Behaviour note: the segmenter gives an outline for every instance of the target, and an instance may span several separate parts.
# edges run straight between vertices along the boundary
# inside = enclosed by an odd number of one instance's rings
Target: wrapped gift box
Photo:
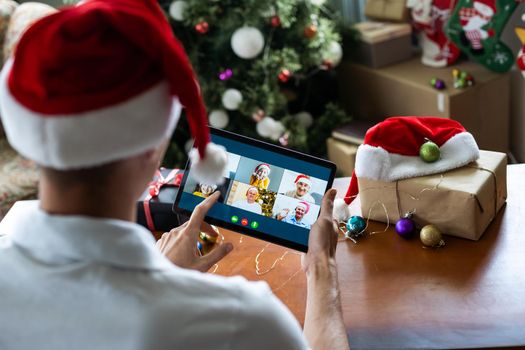
[[[409,18],[409,11],[406,5],[407,0],[367,0],[365,7],[365,14],[367,17],[380,20],[391,21],[407,22]]]
[[[401,180],[394,182],[383,182],[362,178],[358,179],[361,207],[364,217],[368,216],[373,220],[387,222],[387,216],[392,225],[407,212],[415,212],[414,220],[419,228],[429,224],[434,224],[445,234],[474,240],[478,240],[506,201],[507,192],[506,187],[506,155],[498,152],[480,151],[480,158],[475,162],[467,166],[441,174]],[[385,205],[386,211],[381,204]]]
[[[137,203],[137,223],[153,231],[167,231],[179,226],[188,219],[179,214],[175,214],[172,210],[173,204],[178,192],[181,179],[183,174],[183,170],[177,170],[161,168],[156,175]]]
[[[350,59],[373,68],[379,68],[405,60],[410,59],[413,53],[411,41],[411,25],[404,23],[392,23],[367,21],[358,23],[353,26],[357,37],[348,45],[350,46],[349,55]]]

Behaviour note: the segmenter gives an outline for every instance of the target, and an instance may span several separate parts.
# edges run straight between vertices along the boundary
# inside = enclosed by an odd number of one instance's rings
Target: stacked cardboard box
[[[378,68],[409,59],[412,57],[413,53],[411,38],[411,26],[407,23],[396,23],[367,21],[355,24],[352,28],[355,35],[350,38],[345,44],[348,49],[348,57],[354,61],[368,66],[374,68]]]
[[[508,152],[509,140],[509,130],[510,82],[508,73],[501,74],[490,72],[480,65],[473,62],[463,62],[447,68],[431,68],[422,65],[417,57],[401,63],[378,69],[373,69],[353,62],[343,61],[339,68],[341,98],[347,112],[359,118],[376,122],[392,116],[435,116],[454,119],[460,122],[467,130],[473,134],[481,149],[504,152]],[[475,78],[475,85],[462,89],[454,89],[452,72],[453,68],[469,72]],[[443,90],[437,90],[430,85],[429,81],[434,77],[442,79],[447,87]]]

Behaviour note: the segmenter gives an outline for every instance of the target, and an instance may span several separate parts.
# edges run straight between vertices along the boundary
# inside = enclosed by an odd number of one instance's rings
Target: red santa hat
[[[198,84],[184,49],[172,34],[170,26],[155,0],[92,0],[75,7],[65,8],[36,22],[24,33],[17,47],[14,58],[7,62],[0,77],[0,110],[9,143],[23,155],[44,166],[62,170],[91,167],[130,157],[154,148],[170,137],[177,123],[182,107],[186,108],[187,119],[197,148],[190,153],[198,182],[213,183],[219,179],[228,160],[224,148],[211,144],[205,109]]]
[[[479,158],[479,149],[472,135],[458,122],[447,118],[429,117],[391,117],[367,130],[364,142],[357,150],[355,169],[345,199],[346,204],[350,204],[358,193],[358,187],[357,178],[359,177],[388,182],[409,178],[439,173],[454,169],[465,165]],[[440,159],[430,164],[419,157],[420,146],[428,140],[436,143],[440,149]]]
[[[309,176],[302,174],[301,174],[297,176],[295,182],[293,183],[297,184],[299,182],[305,183],[311,187],[311,180]]]
[[[302,201],[300,202],[296,205],[296,209],[298,207],[303,207],[305,211],[305,215],[306,214],[309,212],[310,208],[310,204],[306,202]]]
[[[270,166],[271,165],[264,163],[260,163],[262,164],[257,165],[255,169],[255,173],[256,172],[263,168],[266,168],[268,172],[269,175],[271,171]]]

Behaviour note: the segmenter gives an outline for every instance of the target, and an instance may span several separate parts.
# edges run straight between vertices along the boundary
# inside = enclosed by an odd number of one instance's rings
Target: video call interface
[[[223,177],[223,183],[217,186],[198,182],[193,178],[191,168],[185,183],[179,206],[190,211],[201,201],[216,191],[221,193],[218,203],[209,211],[208,216],[237,225],[242,226],[306,246],[310,229],[318,216],[323,195],[327,187],[330,170],[326,168],[287,156],[264,150],[213,134],[212,141],[225,146],[228,152],[228,164]],[[230,151],[241,148],[243,152],[234,153]]]

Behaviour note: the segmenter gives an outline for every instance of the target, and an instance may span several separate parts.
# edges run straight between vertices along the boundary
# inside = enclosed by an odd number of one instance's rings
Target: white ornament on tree
[[[331,41],[329,44],[326,54],[325,59],[327,59],[331,62],[332,66],[333,67],[337,66],[341,61],[343,56],[343,51],[341,45],[336,41]]]
[[[284,126],[280,121],[276,121],[272,132],[270,136],[270,139],[274,140],[272,141],[277,141],[283,135],[285,131],[286,130]]]
[[[229,117],[225,110],[213,110],[209,115],[209,122],[212,127],[219,128],[221,129],[224,128],[228,125],[229,121]]]
[[[327,0],[310,0],[310,2],[314,5],[318,6],[322,6],[326,1]]]
[[[225,108],[229,110],[237,110],[242,102],[243,101],[243,97],[240,91],[236,89],[228,89],[223,93],[222,98],[222,102]]]
[[[296,123],[301,126],[305,128],[309,128],[313,123],[313,117],[309,112],[303,111],[298,113],[295,116]]]
[[[171,17],[175,20],[179,21],[183,21],[185,17],[184,12],[187,6],[187,5],[186,1],[181,0],[177,0],[172,2],[169,8],[169,13]]]
[[[250,59],[254,58],[260,54],[264,48],[265,42],[264,38],[260,30],[254,27],[249,27],[245,26],[238,29],[234,32],[231,38],[231,45],[232,49],[236,55],[244,59]]]
[[[256,128],[257,133],[262,137],[269,138],[275,141],[279,139],[285,131],[285,126],[279,121],[275,121],[271,116],[265,116],[261,121],[257,123]]]
[[[263,137],[269,138],[272,133],[273,127],[275,120],[271,117],[267,116],[263,118],[256,124],[256,130],[259,135]]]

